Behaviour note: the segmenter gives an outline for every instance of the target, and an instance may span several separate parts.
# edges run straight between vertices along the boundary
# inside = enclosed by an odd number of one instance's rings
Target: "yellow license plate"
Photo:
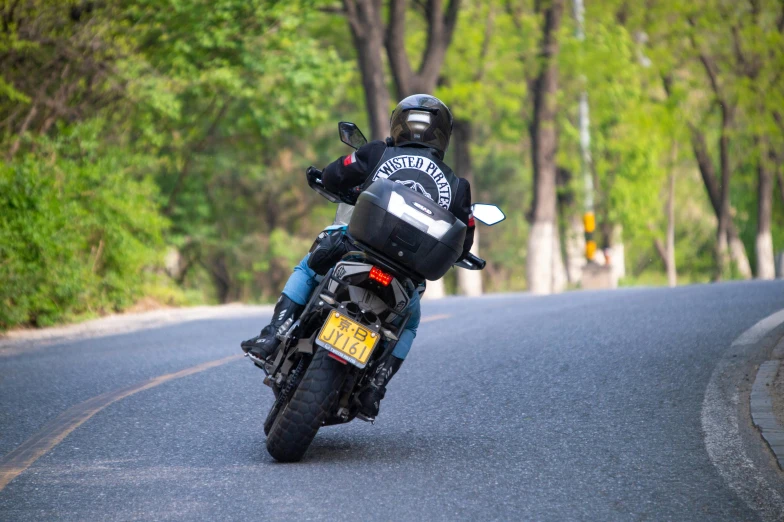
[[[341,313],[332,310],[317,339],[328,349],[332,349],[361,367],[365,366],[380,337],[378,333],[376,333],[348,318]]]

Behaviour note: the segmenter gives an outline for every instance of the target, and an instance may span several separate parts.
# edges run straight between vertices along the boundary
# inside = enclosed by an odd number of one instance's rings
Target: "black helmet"
[[[448,107],[436,97],[424,94],[416,94],[403,99],[397,106],[392,113],[390,121],[390,135],[396,147],[411,144],[420,144],[437,150],[442,160],[448,146],[452,130],[453,118]]]

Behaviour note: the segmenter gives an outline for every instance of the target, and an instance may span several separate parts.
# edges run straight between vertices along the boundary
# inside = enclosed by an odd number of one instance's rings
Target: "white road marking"
[[[159,376],[129,387],[108,392],[92,398],[73,406],[48,423],[44,425],[40,431],[25,441],[8,454],[0,458],[0,492],[17,476],[26,470],[37,460],[61,442],[72,432],[103,409],[116,402],[139,392],[153,388],[170,381],[195,374],[242,358],[242,355],[233,355],[221,359],[210,361],[175,372]]]
[[[741,347],[758,342],[769,332],[784,321],[784,309],[758,322],[736,339],[715,368],[710,379],[703,402],[701,419],[706,449],[713,464],[725,481],[740,497],[744,502],[764,520],[779,521],[784,520],[784,499],[768,482],[746,453],[741,436],[738,416],[740,396],[735,386],[722,386],[722,380],[733,375],[736,365],[741,364],[737,357],[733,357]]]
[[[761,320],[743,333],[733,342],[733,345],[751,344],[759,341],[771,330],[780,324],[784,322],[784,310],[781,310]]]
[[[435,314],[437,315],[428,316],[421,319],[420,324],[424,324],[426,323],[440,320],[449,318],[452,316],[449,314]]]
[[[38,329],[9,331],[0,336],[0,357],[17,355],[42,349],[48,346],[65,342],[131,333],[144,330],[193,321],[212,319],[221,319],[255,317],[263,318],[273,310],[272,305],[254,305],[230,304],[228,305],[188,307],[157,310],[140,313],[117,314],[76,324]]]
[[[103,409],[114,403],[139,392],[155,387],[172,380],[192,375],[242,358],[242,355],[233,355],[221,359],[210,361],[175,372],[159,376],[129,387],[105,393],[73,406],[48,423],[38,432],[5,456],[0,456],[0,492],[4,489],[14,478],[25,471],[37,460],[65,439],[68,435]],[[448,313],[423,317],[420,323],[427,323],[451,317]]]

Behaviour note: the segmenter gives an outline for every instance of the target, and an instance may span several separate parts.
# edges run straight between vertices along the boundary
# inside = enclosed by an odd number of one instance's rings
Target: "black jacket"
[[[373,141],[363,146],[350,155],[342,157],[326,166],[323,171],[322,178],[325,187],[332,192],[338,192],[362,185],[368,186],[372,180],[372,175],[379,169],[381,161],[392,145],[381,141]],[[440,168],[451,181],[449,189],[449,200],[442,199],[450,212],[467,225],[466,235],[461,259],[468,253],[473,243],[475,225],[471,210],[471,199],[470,186],[467,180],[455,176],[449,167],[432,155],[432,161],[437,162]],[[418,156],[428,156],[431,150],[417,147],[399,147],[398,151],[410,150]]]

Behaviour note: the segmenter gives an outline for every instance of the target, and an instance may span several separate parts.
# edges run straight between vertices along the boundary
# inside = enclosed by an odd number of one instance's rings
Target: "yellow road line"
[[[13,479],[32,465],[35,461],[53,448],[63,440],[74,430],[93,416],[111,404],[134,394],[160,385],[166,382],[191,375],[240,359],[243,355],[235,355],[197,365],[180,371],[156,377],[138,384],[118,390],[105,393],[87,400],[70,408],[44,426],[42,430],[38,432],[0,460],[0,492]]]
[[[31,466],[34,462],[61,442],[73,431],[97,413],[113,403],[145,390],[153,388],[169,381],[195,374],[242,358],[241,354],[203,363],[177,372],[159,376],[129,387],[105,393],[73,406],[45,425],[42,429],[0,460],[0,492],[4,489],[13,479]],[[424,317],[420,322],[425,323],[450,318],[449,313]]]
[[[436,314],[438,315],[434,315],[423,318],[420,322],[420,324],[431,322],[444,319],[451,317],[451,315],[449,314]]]

